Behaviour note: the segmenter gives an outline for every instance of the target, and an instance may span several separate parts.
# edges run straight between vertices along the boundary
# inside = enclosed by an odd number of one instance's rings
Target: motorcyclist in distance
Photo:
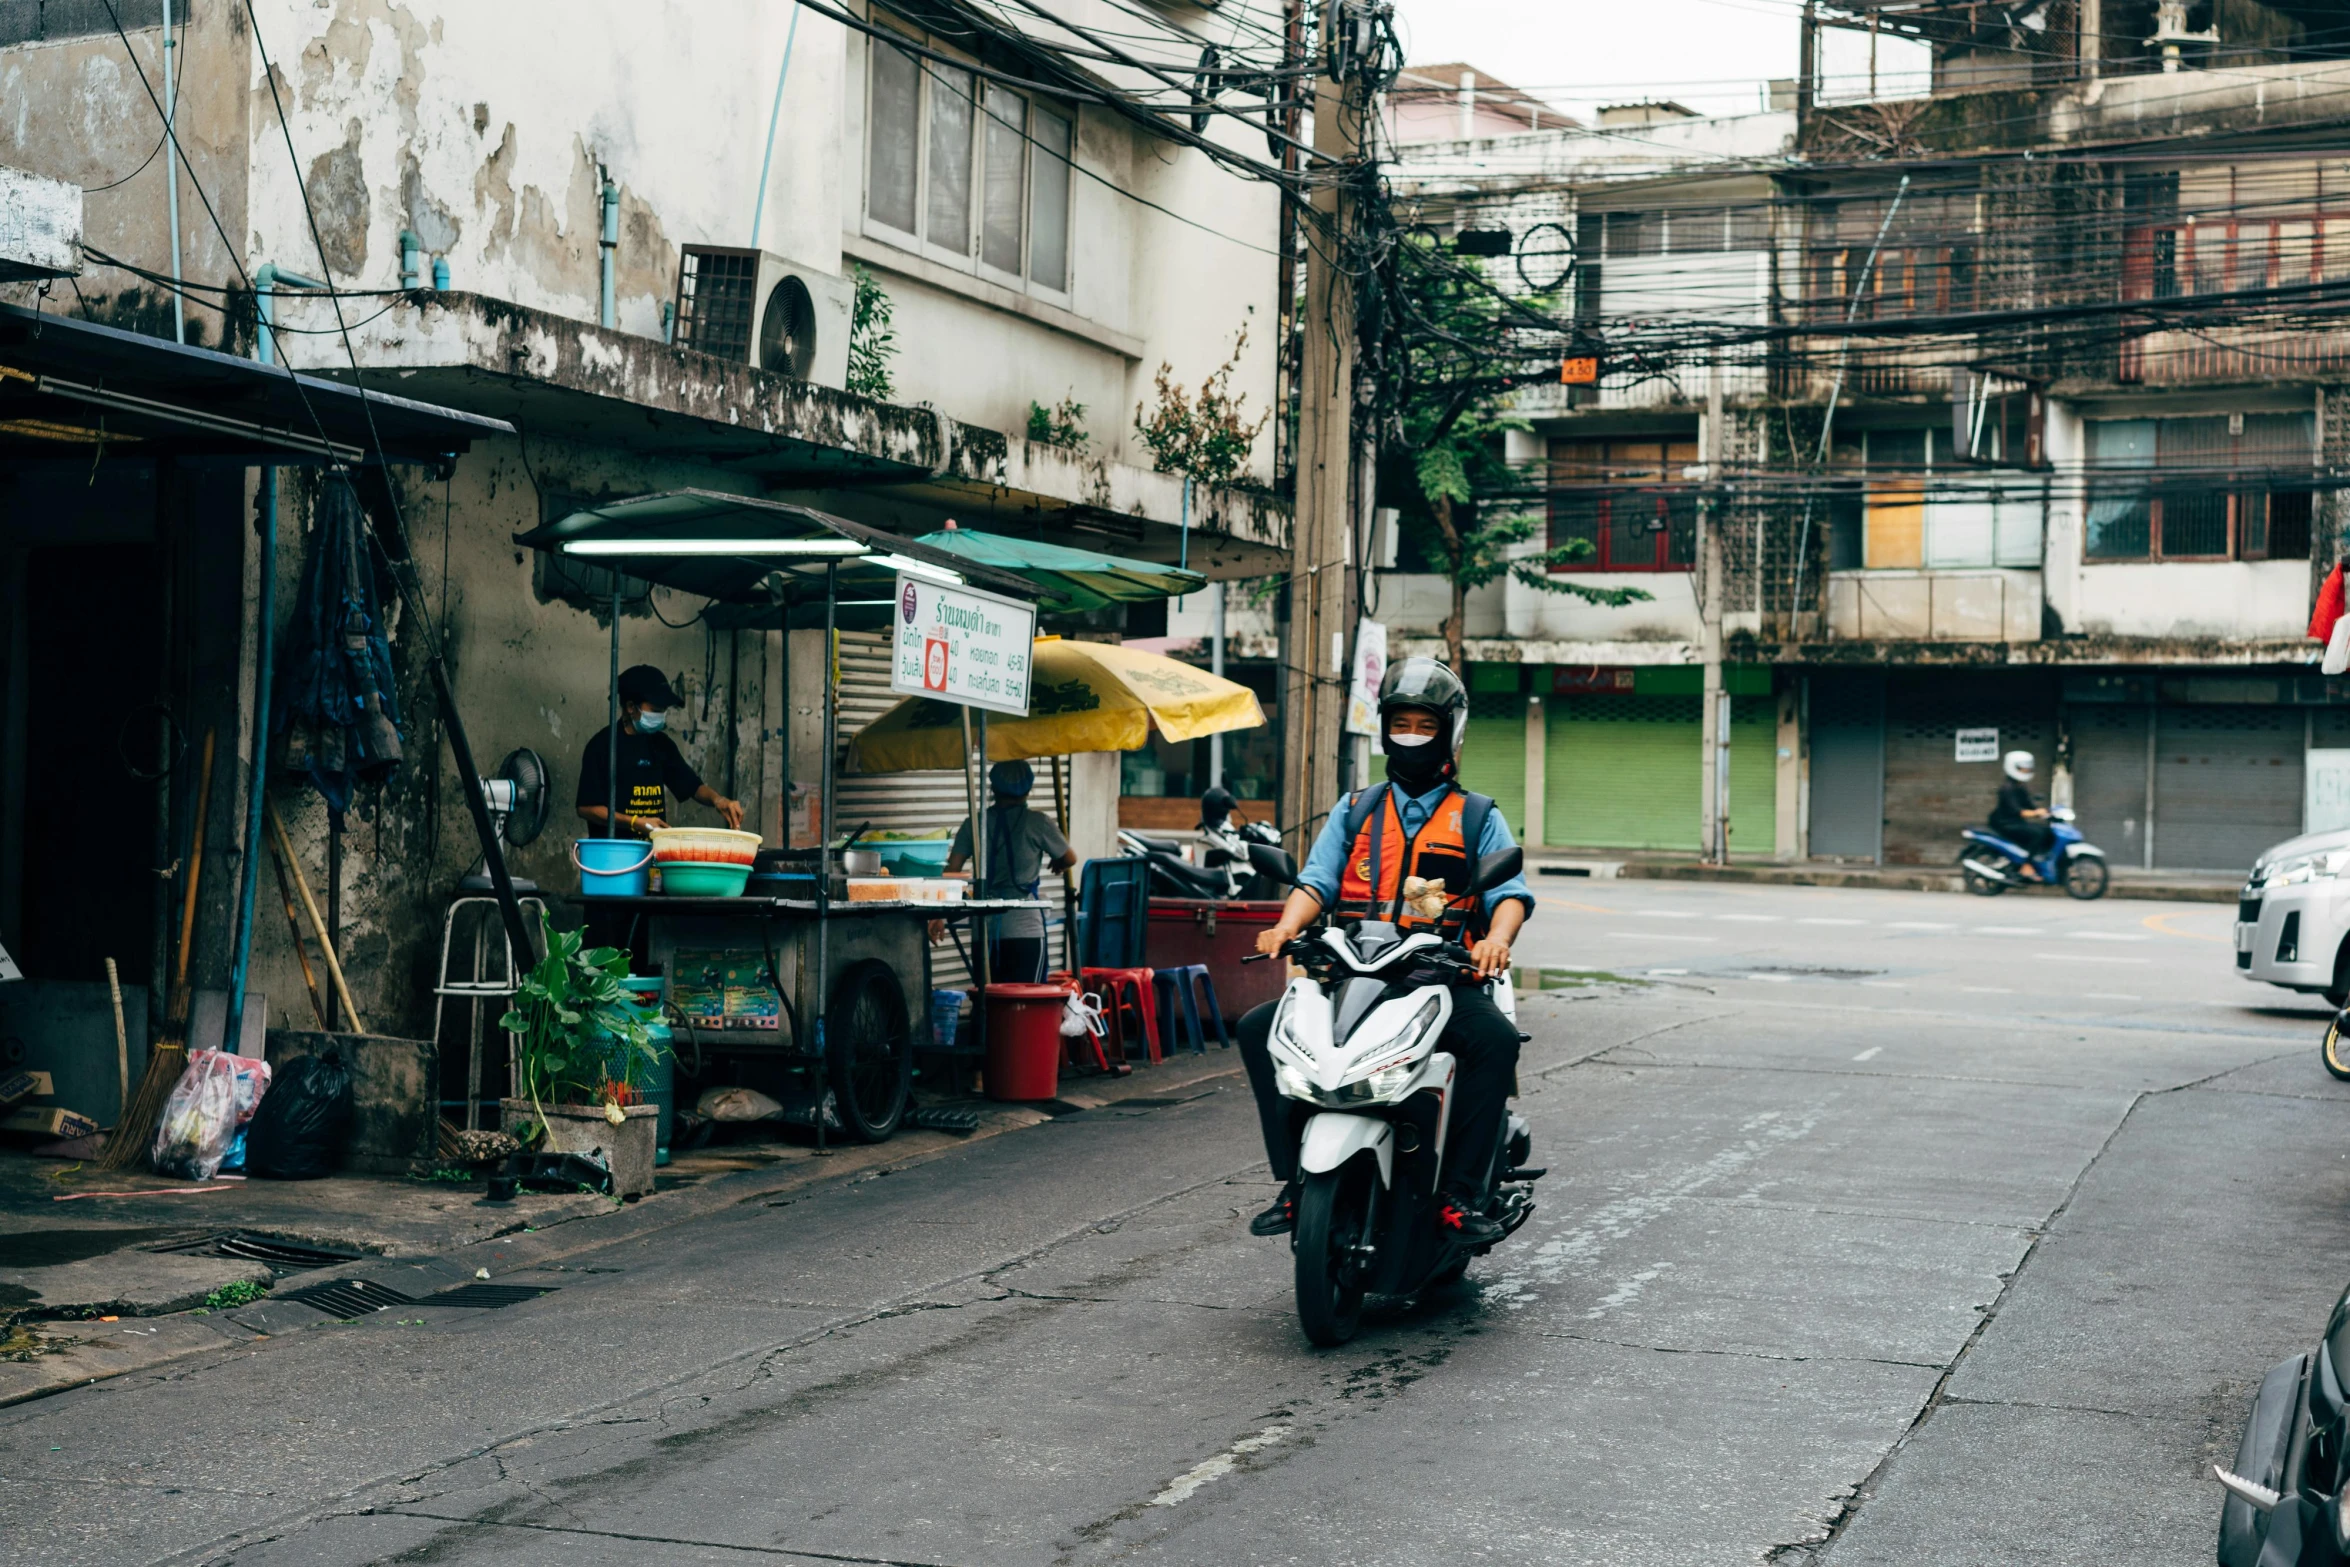
[[[2036,767],[2034,756],[2029,751],[2017,750],[2005,754],[2002,765],[2004,778],[1988,823],[1992,831],[2025,851],[2030,858],[2019,869],[2027,880],[2044,880],[2034,861],[2048,850],[2051,840],[2051,813],[2038,802],[2031,789]]]
[[[1379,694],[1379,718],[1388,782],[1349,795],[1331,811],[1278,921],[1258,937],[1257,949],[1270,957],[1327,911],[1338,919],[1386,920],[1406,930],[1432,929],[1467,946],[1481,977],[1508,969],[1512,943],[1534,903],[1522,876],[1477,897],[1425,885],[1407,908],[1407,882],[1424,878],[1464,887],[1477,860],[1516,843],[1503,814],[1489,798],[1464,791],[1457,785],[1458,757],[1468,724],[1468,694],[1455,673],[1437,660],[1416,656],[1389,666]],[[1455,1097],[1437,1220],[1470,1244],[1490,1244],[1504,1232],[1478,1209],[1473,1190],[1482,1173],[1455,1169],[1462,1150],[1490,1150],[1499,1132],[1519,1050],[1518,1031],[1481,985],[1457,985],[1442,1047],[1456,1057]],[[1267,1043],[1277,1002],[1256,1006],[1239,1021],[1238,1042],[1257,1102],[1269,1159],[1284,1191],[1250,1223],[1253,1235],[1274,1236],[1294,1228],[1298,1193],[1297,1162],[1301,1109],[1278,1091]]]

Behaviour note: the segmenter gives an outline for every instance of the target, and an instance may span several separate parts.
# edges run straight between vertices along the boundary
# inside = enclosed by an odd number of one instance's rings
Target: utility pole
[[[1723,681],[1723,520],[1718,509],[1724,443],[1722,370],[1717,360],[1709,369],[1703,444],[1705,479],[1698,512],[1697,561],[1703,671],[1701,717],[1701,835],[1705,862],[1726,865],[1729,830],[1730,703]]]
[[[1324,179],[1310,196],[1308,221],[1320,232],[1308,249],[1305,298],[1298,325],[1302,351],[1290,604],[1281,820],[1299,835],[1295,848],[1302,855],[1321,816],[1337,798],[1353,585],[1351,537],[1356,320],[1353,280],[1341,269],[1356,219],[1354,197],[1343,176],[1359,154],[1366,106],[1352,86],[1369,71],[1360,23],[1368,8],[1361,0],[1339,0],[1323,10],[1321,64],[1314,86],[1313,152]]]

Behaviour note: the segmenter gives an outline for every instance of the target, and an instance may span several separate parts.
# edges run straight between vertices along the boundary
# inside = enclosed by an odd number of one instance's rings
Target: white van
[[[2235,930],[2235,964],[2241,977],[2307,994],[2321,994],[2339,1008],[2350,989],[2350,875],[2350,829],[2302,835],[2271,847],[2258,858],[2240,895]]]

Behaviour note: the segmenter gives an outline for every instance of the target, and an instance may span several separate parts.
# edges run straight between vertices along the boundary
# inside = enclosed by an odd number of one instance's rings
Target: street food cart
[[[843,1131],[864,1141],[892,1133],[906,1111],[915,1035],[925,1024],[929,991],[928,922],[984,920],[1026,901],[854,899],[833,824],[839,700],[837,660],[826,658],[816,845],[784,856],[808,887],[799,897],[598,897],[600,910],[639,916],[683,1057],[697,1066],[711,1054],[785,1056],[805,1077],[819,1148],[827,1137],[827,1097]],[[618,587],[624,575],[710,598],[739,626],[827,631],[895,626],[899,645],[892,682],[962,707],[1026,713],[1037,591],[1019,576],[803,506],[690,489],[611,502],[517,536],[519,544],[609,566],[614,579],[611,720],[618,728]],[[978,797],[965,746],[966,791]]]

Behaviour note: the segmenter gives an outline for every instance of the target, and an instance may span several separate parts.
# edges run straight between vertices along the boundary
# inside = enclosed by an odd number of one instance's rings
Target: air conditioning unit
[[[689,246],[682,250],[673,339],[676,344],[837,390],[845,387],[854,293],[853,281],[769,252],[721,247]]]

